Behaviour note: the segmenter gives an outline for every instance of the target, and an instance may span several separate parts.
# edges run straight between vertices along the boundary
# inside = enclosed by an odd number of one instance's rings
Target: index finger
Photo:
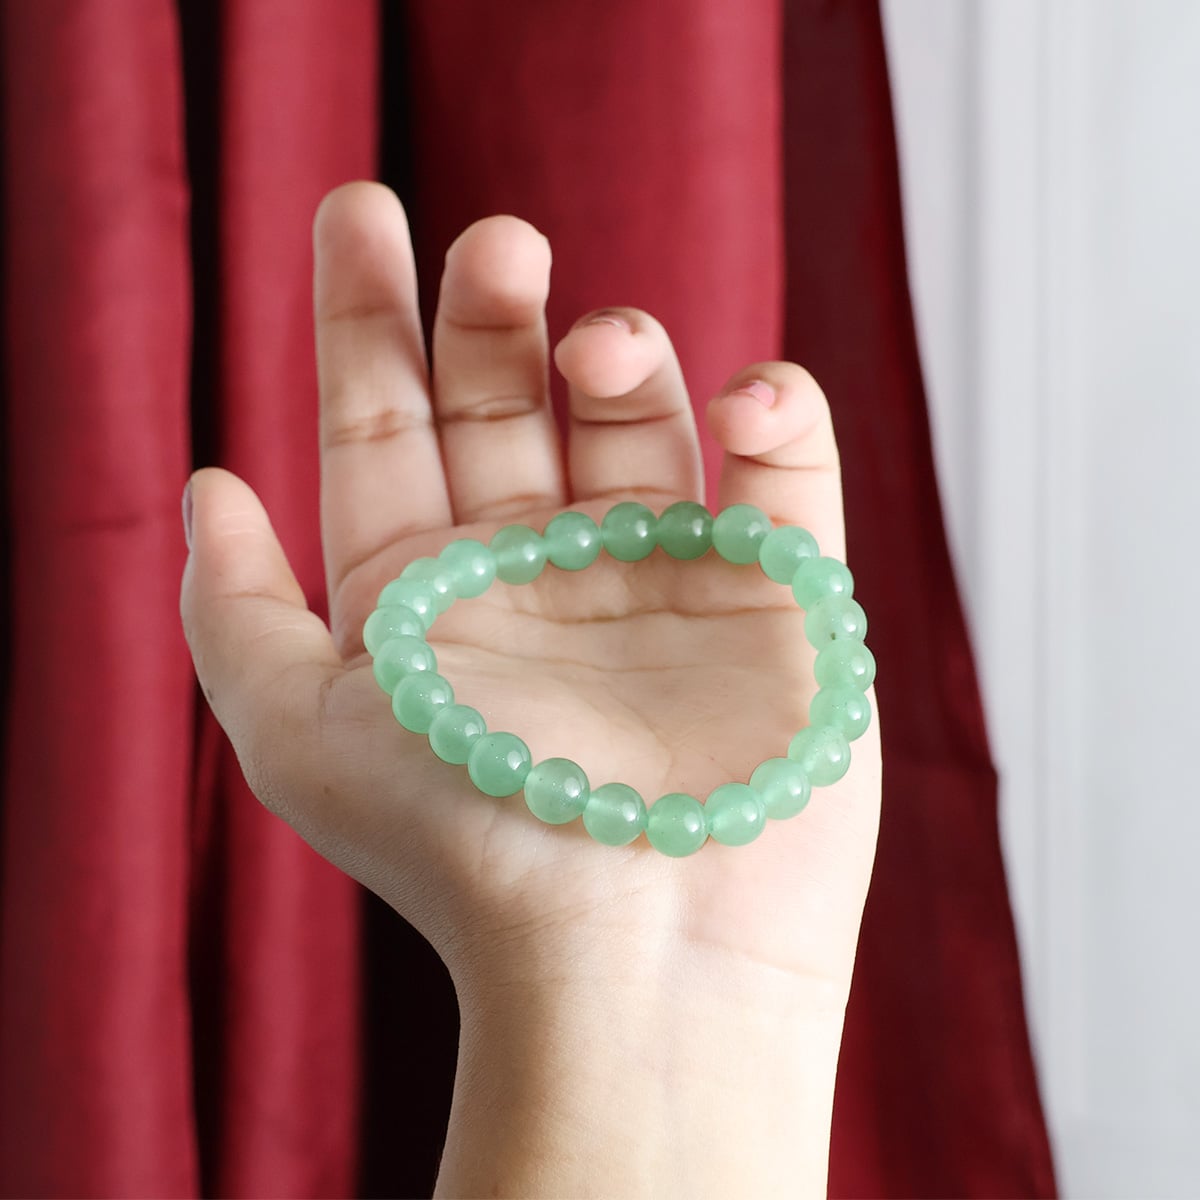
[[[380,184],[353,183],[334,190],[322,203],[314,221],[314,301],[320,406],[321,524],[331,611],[344,606],[338,598],[348,579],[362,568],[373,575],[381,553],[403,536],[453,523],[437,436],[432,421],[426,360],[418,305],[415,269],[406,216],[395,194]],[[331,612],[335,630],[343,623]]]

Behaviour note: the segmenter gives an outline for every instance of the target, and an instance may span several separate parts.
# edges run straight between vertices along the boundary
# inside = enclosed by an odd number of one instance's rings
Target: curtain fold
[[[426,310],[432,311],[443,251],[468,221],[511,210],[546,231],[555,250],[551,337],[588,309],[616,303],[646,307],[671,331],[699,410],[732,371],[751,361],[788,356],[809,366],[830,397],[845,463],[850,554],[871,606],[887,745],[884,821],[843,1052],[830,1187],[841,1196],[1052,1195],[1054,1184],[1022,1010],[1018,964],[996,828],[995,789],[972,660],[942,530],[905,269],[888,80],[877,6],[812,0],[611,0],[606,5],[362,0],[3,0],[5,440],[9,578],[0,942],[0,1195],[306,1196],[419,1194],[433,1185],[454,1066],[455,1007],[445,969],[389,911],[361,894],[258,806],[195,689],[178,624],[179,492],[191,462],[218,461],[245,476],[264,498],[312,605],[324,606],[319,546],[309,230],[318,199],[336,183],[389,170],[410,211]],[[711,485],[720,452],[704,439]]]
[[[189,347],[188,245],[178,41],[171,3],[7,3],[3,10],[5,277],[6,482],[10,555],[10,671],[5,722],[3,905],[0,932],[0,1168],[8,1195],[190,1193],[196,1181],[186,954],[191,736],[194,685],[178,625],[179,487],[187,461],[186,395]]]
[[[451,4],[417,0],[409,5],[409,67],[414,105],[412,189],[419,272],[431,294],[446,246],[467,223],[490,213],[508,210],[532,222],[550,238],[555,258],[548,315],[552,340],[587,310],[617,303],[645,308],[665,324],[700,405],[742,364],[778,357],[781,339],[783,256],[779,65],[781,13],[778,3],[735,4],[724,0],[658,0],[653,4],[622,2],[588,8],[537,2],[496,5],[477,0]],[[707,437],[703,449],[710,483],[719,465],[719,448]]]
[[[311,240],[312,215],[325,192],[347,179],[373,176],[376,150],[377,13],[371,0],[226,0],[219,13],[219,64],[219,127],[207,133],[216,138],[216,185],[217,243],[195,269],[206,274],[217,311],[209,315],[216,350],[213,393],[192,396],[193,406],[207,406],[220,462],[249,481],[264,501],[312,608],[324,612],[324,582],[319,537]],[[209,1083],[203,1096],[206,1137],[205,1192],[233,1196],[345,1196],[355,1192],[361,1031],[359,889],[254,800],[225,741],[214,734],[204,743],[217,757],[211,775],[214,840],[201,884],[207,917],[206,953],[196,966],[197,985],[209,998],[197,1022]]]

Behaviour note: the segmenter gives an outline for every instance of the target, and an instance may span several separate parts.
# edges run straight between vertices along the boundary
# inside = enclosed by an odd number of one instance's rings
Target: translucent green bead
[[[497,570],[496,557],[487,546],[475,539],[465,538],[455,540],[444,547],[438,557],[449,573],[458,596],[462,598],[473,598],[483,594],[496,578]]]
[[[435,714],[428,730],[428,736],[431,748],[438,757],[449,764],[461,765],[466,764],[470,748],[479,737],[486,733],[486,724],[481,714],[472,707],[459,704],[450,704],[439,709]]]
[[[515,524],[501,528],[492,538],[489,545],[496,558],[497,568],[496,575],[501,581],[511,584],[523,584],[531,582],[541,574],[546,562],[546,550],[542,537],[527,525]]]
[[[648,507],[636,502],[629,501],[617,504],[603,517],[600,528],[604,547],[613,559],[624,562],[635,562],[646,558],[657,545],[657,519]]]
[[[811,782],[801,764],[789,758],[776,757],[766,760],[757,767],[750,778],[750,786],[758,792],[762,798],[767,817],[776,820],[793,817],[803,810],[809,801],[811,793]]]
[[[850,598],[853,593],[853,576],[847,567],[837,559],[822,556],[808,559],[798,566],[791,583],[793,595],[801,608],[808,610],[821,601],[830,597]]]
[[[516,735],[506,732],[485,733],[473,742],[467,757],[468,774],[477,788],[486,794],[495,797],[507,797],[521,790],[532,767],[531,753],[525,743]]]
[[[583,814],[591,791],[586,774],[576,763],[564,758],[551,758],[539,762],[529,771],[524,784],[524,794],[527,805],[535,817],[548,824],[558,825],[568,823]]]
[[[874,681],[876,674],[876,664],[873,654],[862,642],[851,639],[840,639],[829,643],[817,655],[814,664],[814,674],[817,684],[821,687],[851,686],[865,692]]]
[[[847,739],[839,729],[833,727],[811,725],[795,735],[788,747],[788,757],[801,765],[813,786],[827,786],[836,782],[844,776],[850,765],[850,751]]]
[[[397,635],[383,644],[374,657],[373,670],[376,681],[384,692],[391,695],[402,678],[408,675],[419,672],[437,672],[436,655],[423,636]]]
[[[659,798],[648,810],[646,833],[648,840],[660,852],[671,857],[685,857],[699,850],[708,837],[704,809],[695,797],[682,793],[669,793]]]
[[[837,596],[831,596],[817,602],[805,615],[805,631],[808,641],[819,650],[832,641],[841,639],[864,640],[867,632],[867,617],[861,606],[854,599]]]
[[[396,686],[392,694],[393,712],[397,720],[404,728],[416,733],[427,733],[434,718],[439,710],[453,703],[454,695],[452,686],[438,673],[431,671],[422,671],[404,677]]]
[[[719,843],[730,846],[745,845],[757,838],[765,826],[766,814],[763,800],[750,786],[740,783],[728,783],[719,786],[709,794],[704,807],[710,836]]]
[[[369,654],[374,655],[389,638],[402,635],[408,635],[424,637],[426,626],[413,610],[404,605],[394,604],[374,610],[364,623],[363,636],[364,645]]]
[[[759,563],[767,577],[778,583],[790,584],[800,563],[806,559],[818,556],[819,550],[815,537],[807,530],[794,526],[781,526],[770,531],[759,546]]]
[[[712,544],[717,553],[727,561],[737,564],[758,563],[760,546],[772,528],[770,519],[764,511],[750,504],[735,504],[726,508],[715,517],[712,528]]]
[[[865,732],[871,721],[871,708],[863,693],[855,687],[839,686],[819,690],[812,700],[809,713],[810,722],[815,725],[830,725],[840,729],[849,742],[855,740]]]
[[[602,547],[601,533],[595,521],[588,515],[577,512],[564,512],[557,515],[547,524],[544,536],[547,557],[552,564],[562,570],[575,571],[581,570],[595,563]]]
[[[417,615],[426,630],[431,626],[438,614],[435,598],[426,583],[414,579],[401,577],[387,584],[379,595],[376,607],[381,608],[397,605],[403,605]]]
[[[683,560],[697,559],[705,554],[712,545],[712,515],[700,504],[688,501],[681,501],[669,506],[658,519],[657,538],[659,546],[672,558]]]
[[[401,572],[401,579],[415,580],[426,585],[433,597],[438,614],[448,610],[456,598],[451,574],[445,565],[436,558],[425,556],[411,561]]]
[[[647,810],[644,800],[636,790],[624,784],[613,782],[592,790],[583,812],[583,823],[590,836],[599,843],[612,846],[624,846],[635,840],[647,826]]]

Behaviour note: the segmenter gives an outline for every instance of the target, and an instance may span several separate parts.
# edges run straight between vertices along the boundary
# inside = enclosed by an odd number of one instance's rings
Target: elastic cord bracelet
[[[829,786],[843,777],[850,764],[849,742],[864,734],[872,715],[865,693],[875,679],[876,661],[864,642],[868,618],[853,596],[853,576],[842,562],[821,554],[812,534],[796,526],[773,527],[768,515],[754,505],[734,504],[714,516],[701,504],[686,501],[673,504],[658,517],[640,502],[618,502],[598,524],[584,513],[568,511],[553,517],[542,534],[521,523],[500,528],[487,545],[471,538],[452,541],[437,556],[415,559],[385,588],[364,627],[363,641],[374,662],[375,679],[391,698],[394,717],[408,731],[427,735],[433,752],[447,763],[465,765],[470,780],[482,793],[499,799],[522,791],[530,811],[543,822],[560,826],[580,817],[591,838],[610,846],[629,845],[644,832],[651,846],[672,858],[694,854],[709,838],[729,846],[746,845],[760,835],[767,820],[792,818],[804,809],[814,786]],[[643,560],[657,548],[676,560],[697,560],[711,549],[731,564],[758,564],[769,579],[789,586],[804,615],[805,636],[817,653],[813,670],[818,687],[809,707],[809,725],[791,739],[785,756],[766,759],[745,782],[729,782],[716,787],[703,803],[688,793],[667,793],[648,806],[635,789],[618,781],[592,788],[581,766],[563,757],[534,763],[526,743],[514,733],[489,731],[481,713],[456,701],[452,686],[439,672],[427,631],[455,600],[479,597],[498,579],[511,585],[533,582],[547,564],[572,572],[594,564],[602,550],[623,563]]]

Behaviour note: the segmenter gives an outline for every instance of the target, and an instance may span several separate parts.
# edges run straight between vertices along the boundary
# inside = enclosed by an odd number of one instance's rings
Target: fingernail
[[[609,312],[601,312],[588,317],[584,322],[585,325],[609,325],[623,330],[631,333],[631,326],[626,319],[617,314]]]
[[[189,553],[191,549],[192,541],[193,497],[191,480],[189,479],[183,492],[182,499],[182,515],[185,539]]]
[[[761,380],[754,380],[732,390],[729,394],[745,394],[752,397],[766,408],[772,408],[777,401],[777,394],[771,386]]]

